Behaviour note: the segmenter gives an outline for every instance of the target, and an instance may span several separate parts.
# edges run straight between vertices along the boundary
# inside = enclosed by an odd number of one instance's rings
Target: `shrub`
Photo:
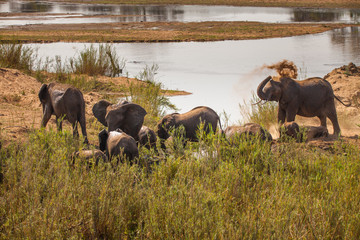
[[[25,46],[21,44],[14,43],[6,44],[2,43],[4,44],[0,44],[0,66],[2,67],[9,68],[13,68],[21,70],[23,70],[29,73],[32,72],[34,65],[33,65],[36,58],[37,57],[33,48]]]
[[[256,94],[253,93],[253,96],[249,103],[244,102],[244,104],[243,105],[239,104],[240,110],[242,114],[243,118],[245,122],[250,122],[257,123],[263,126],[268,129],[271,125],[276,124],[277,124],[277,103],[275,102],[270,101],[263,103],[258,103],[260,99],[258,98]]]
[[[120,60],[113,46],[108,44],[99,44],[97,49],[94,45],[90,45],[90,47],[85,49],[79,53],[79,56],[75,57],[69,59],[69,65],[72,73],[79,74],[86,74],[91,76],[98,75],[105,75],[113,77],[117,76],[122,73],[122,69],[126,63]]]

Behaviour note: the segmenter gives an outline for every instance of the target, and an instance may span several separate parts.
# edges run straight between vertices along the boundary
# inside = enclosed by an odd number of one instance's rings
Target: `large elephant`
[[[85,139],[85,143],[88,143],[87,136],[86,128],[85,111],[85,104],[84,100],[83,95],[80,90],[71,86],[55,83],[50,83],[49,85],[43,84],[40,89],[38,94],[43,110],[43,116],[41,124],[42,127],[46,127],[47,124],[52,115],[56,116],[58,130],[62,130],[62,121],[65,119],[69,121],[72,124],[74,136],[78,136],[77,123],[79,122],[81,127],[82,133]]]
[[[271,101],[275,101],[279,102],[278,113],[278,122],[283,123],[286,121],[291,122],[295,120],[295,116],[298,115],[306,117],[319,117],[321,124],[321,126],[326,127],[326,118],[328,117],[332,122],[334,130],[334,134],[339,135],[340,131],[335,105],[334,98],[341,102],[344,106],[349,106],[344,103],[334,95],[333,90],[329,82],[321,78],[311,78],[299,81],[286,77],[282,77],[279,81],[275,81],[269,76],[258,85],[257,94],[261,100]]]
[[[264,128],[260,125],[255,123],[247,123],[242,126],[235,126],[237,125],[227,127],[224,131],[224,136],[225,134],[226,139],[232,143],[236,140],[236,137],[240,138],[245,137],[243,138],[259,137],[261,140],[266,141],[272,141],[273,139],[271,134]]]
[[[119,128],[123,131],[128,134],[136,140],[138,140],[138,134],[144,122],[144,118],[147,113],[144,108],[136,104],[132,103],[124,102],[117,104],[112,104],[105,100],[101,100],[95,104],[92,109],[94,115],[103,125],[108,127],[109,132],[113,131]]]
[[[111,159],[115,157],[118,158],[118,161],[127,159],[130,161],[139,156],[138,148],[135,139],[124,132],[120,129],[116,129],[115,131],[111,131],[109,132],[105,129],[99,133],[99,149],[104,152],[105,152],[109,159]]]
[[[164,141],[170,137],[169,131],[173,128],[177,128],[183,126],[185,131],[184,136],[187,140],[192,141],[198,141],[197,131],[202,123],[204,124],[204,132],[209,133],[211,128],[214,133],[216,131],[218,121],[221,129],[220,119],[218,115],[213,109],[204,106],[200,106],[193,109],[188,112],[182,114],[176,113],[169,114],[163,117],[161,121],[157,124],[157,134],[161,141],[161,148],[165,149]]]

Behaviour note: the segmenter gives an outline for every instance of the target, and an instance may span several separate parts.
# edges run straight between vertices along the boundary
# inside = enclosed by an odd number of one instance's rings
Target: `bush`
[[[79,74],[86,74],[91,76],[98,75],[104,75],[114,77],[120,75],[125,64],[124,61],[120,60],[113,46],[108,44],[102,45],[104,44],[99,44],[97,50],[92,44],[90,47],[85,49],[79,53],[79,56],[72,58],[70,58],[69,63],[70,68],[72,73]]]
[[[120,164],[118,168],[113,168],[107,163],[101,163],[96,167],[89,169],[81,159],[75,159],[75,165],[70,161],[72,152],[83,147],[80,143],[74,140],[70,132],[41,131],[31,132],[29,141],[25,144],[8,146],[0,150],[1,171],[3,175],[3,181],[0,185],[1,198],[0,205],[0,238],[14,239],[19,238],[39,239],[44,238],[129,239],[246,239],[250,238],[271,239],[305,238],[310,239],[331,239],[335,238],[358,239],[360,235],[360,218],[358,212],[360,205],[360,163],[358,159],[360,152],[358,147],[337,141],[332,147],[332,153],[308,149],[306,145],[293,142],[280,144],[271,150],[270,144],[256,140],[248,141],[242,139],[235,145],[230,145],[217,134],[204,135],[200,133],[200,142],[187,144],[180,152],[169,149],[167,156],[162,157],[158,165],[151,165],[151,171],[138,165]],[[145,162],[150,158],[160,157],[140,152],[140,162]]]
[[[277,111],[278,107],[276,102],[268,101],[264,103],[258,103],[260,99],[258,98],[256,94],[253,93],[252,99],[251,99],[249,103],[244,102],[244,104],[243,105],[239,104],[240,110],[241,112],[245,122],[248,122],[257,123],[261,125],[267,129],[272,125],[277,123]]]
[[[32,72],[34,65],[33,65],[36,58],[36,55],[34,49],[30,47],[23,46],[22,44],[18,44],[14,43],[6,44],[2,43],[4,44],[0,44],[0,66],[2,67],[9,68],[13,68],[21,70],[23,70],[29,73]]]

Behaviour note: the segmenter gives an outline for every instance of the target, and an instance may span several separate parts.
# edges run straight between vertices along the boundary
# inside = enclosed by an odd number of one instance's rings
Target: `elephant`
[[[294,121],[290,122],[287,122],[282,125],[280,129],[280,138],[283,138],[284,136],[288,136],[292,138],[296,139],[300,141],[302,141],[302,137],[300,133],[300,128],[298,124]]]
[[[215,132],[218,122],[221,129],[220,118],[216,112],[212,109],[208,107],[204,106],[199,106],[194,108],[188,112],[182,114],[176,113],[169,114],[163,117],[157,125],[157,134],[161,141],[161,148],[166,149],[164,141],[170,137],[169,131],[173,128],[177,128],[183,126],[185,131],[184,136],[187,140],[192,141],[198,141],[197,132],[202,122],[204,125],[204,129],[206,133],[210,133],[210,126],[212,127],[212,131]]]
[[[145,146],[146,148],[150,150],[152,147],[156,152],[156,144],[157,138],[156,134],[153,130],[146,126],[142,126],[139,132],[138,136],[138,140],[141,146]]]
[[[261,140],[266,141],[272,141],[273,139],[271,134],[264,128],[260,125],[255,123],[246,123],[245,125],[241,126],[230,126],[225,129],[224,132],[225,138],[231,142],[233,142],[233,141],[236,136],[248,138],[249,137],[259,137]]]
[[[57,125],[58,131],[62,130],[62,121],[65,119],[69,121],[72,125],[73,129],[73,136],[79,136],[77,128],[78,121],[80,124],[85,143],[88,143],[86,128],[85,111],[85,102],[82,94],[80,90],[72,86],[55,83],[51,83],[49,84],[43,84],[40,89],[38,95],[42,106],[43,112],[43,117],[41,123],[42,128],[46,126],[52,114],[56,116]]]
[[[339,98],[334,95],[332,87],[330,83],[324,79],[318,77],[310,78],[300,81],[294,80],[288,77],[281,77],[279,81],[274,81],[270,75],[258,85],[257,92],[258,97],[262,100],[279,102],[278,113],[278,122],[283,123],[286,121],[291,122],[295,120],[295,116],[298,115],[306,117],[317,117],[320,119],[321,125],[326,128],[326,118],[328,117],[331,121],[333,125],[335,135],[340,135],[340,130],[335,105],[334,98],[346,106],[350,106],[342,102]]]
[[[108,161],[106,156],[102,151],[97,149],[92,149],[94,150],[80,150],[72,154],[73,164],[75,164],[75,158],[80,158],[88,161],[88,162],[91,167],[91,163],[89,163],[89,160],[94,159],[95,161],[95,165],[96,167],[101,159],[104,162]]]
[[[95,104],[92,109],[94,115],[98,120],[99,122],[108,127],[109,132],[113,131],[119,128],[126,133],[132,137],[136,140],[138,140],[138,134],[144,122],[144,118],[147,113],[144,108],[136,104],[127,102],[126,101],[118,104],[112,104],[105,100],[101,100]]]
[[[134,138],[124,132],[120,129],[115,129],[117,130],[108,132],[105,128],[99,134],[99,149],[104,152],[105,152],[109,160],[115,157],[119,160],[123,161],[123,160],[127,159],[131,162],[135,158],[139,156],[137,144]]]
[[[296,139],[299,141],[304,141],[303,137],[305,137],[307,141],[317,138],[321,137],[325,137],[329,136],[327,128],[323,126],[303,126],[302,128],[304,131],[302,135],[298,124],[296,122],[292,121],[292,122],[285,122],[280,130],[280,136],[281,138],[284,134],[291,137]]]

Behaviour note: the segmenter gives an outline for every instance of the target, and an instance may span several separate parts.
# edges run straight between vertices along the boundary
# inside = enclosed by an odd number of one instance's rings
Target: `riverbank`
[[[173,42],[196,41],[212,41],[235,40],[258,39],[268,38],[287,37],[308,34],[313,34],[350,26],[354,26],[354,24],[279,24],[252,22],[193,22],[189,23],[171,22],[144,22],[138,23],[132,22],[130,23],[112,23],[90,24],[42,24],[34,25],[16,26],[9,28],[0,29],[0,42],[13,42],[13,41],[26,43],[43,42],[148,42]]]

